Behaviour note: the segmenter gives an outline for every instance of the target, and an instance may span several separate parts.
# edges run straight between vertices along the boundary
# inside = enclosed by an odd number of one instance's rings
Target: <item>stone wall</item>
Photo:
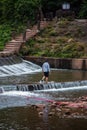
[[[77,70],[75,69],[80,70],[87,70],[87,59],[83,59],[69,58],[64,59],[66,58],[55,58],[41,57],[37,57],[27,56],[22,58],[24,58],[24,59],[32,62],[41,66],[42,66],[43,62],[45,62],[45,60],[49,60],[48,61],[51,67],[52,68],[67,69],[72,69]]]

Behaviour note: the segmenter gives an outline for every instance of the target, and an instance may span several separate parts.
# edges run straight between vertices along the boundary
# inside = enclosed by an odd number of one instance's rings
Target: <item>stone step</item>
[[[10,41],[10,42],[6,44],[5,48],[1,53],[0,51],[0,56],[4,56],[8,55],[6,56],[13,54],[18,53],[22,44],[23,43],[24,43],[30,39],[31,38],[35,36],[35,34],[36,36],[39,31],[37,29],[37,25],[35,25],[31,28],[33,29],[26,29],[26,38],[24,42],[23,39],[23,33],[22,33],[18,36],[15,37],[15,41],[14,39]],[[41,21],[40,28],[42,29],[47,26],[47,25],[46,21]]]
[[[20,44],[7,44],[5,48],[8,47],[16,47],[22,45]]]
[[[13,46],[15,47],[8,46],[10,47],[5,47],[4,50],[11,49],[20,48],[20,46]]]
[[[10,51],[19,50],[19,46],[18,48],[7,48],[3,50],[5,51]]]
[[[19,45],[14,44],[16,45],[9,45],[11,44],[7,45],[6,44],[5,48],[12,47],[12,48],[16,47],[21,46],[21,44]]]
[[[23,36],[22,38],[15,38],[16,41],[22,41],[23,40]]]

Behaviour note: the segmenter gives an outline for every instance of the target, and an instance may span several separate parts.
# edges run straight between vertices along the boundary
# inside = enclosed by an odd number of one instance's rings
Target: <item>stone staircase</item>
[[[0,52],[0,57],[4,57],[16,54],[18,54],[21,47],[23,43],[24,43],[30,39],[31,38],[38,34],[39,30],[37,29],[37,25],[35,25],[31,28],[33,29],[26,29],[25,34],[26,32],[25,39],[23,39],[23,34],[19,34],[21,35],[15,37],[15,39],[13,39],[7,43],[3,51]],[[44,29],[48,24],[46,21],[41,21],[40,26],[40,30]]]

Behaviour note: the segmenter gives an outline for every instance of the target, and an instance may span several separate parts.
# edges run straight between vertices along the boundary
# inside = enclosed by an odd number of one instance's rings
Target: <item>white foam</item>
[[[87,90],[87,86],[77,86],[79,87],[75,86],[77,87],[73,86],[75,87],[62,88],[55,89],[57,88],[49,89],[42,90],[38,90],[36,91],[41,91],[42,92],[43,91],[45,92],[48,91],[46,92],[50,91],[48,92],[53,91],[68,91],[81,90]]]
[[[0,66],[0,77],[4,77],[8,76],[17,75],[28,74],[32,73],[39,72],[41,71],[41,67],[31,62],[23,60],[23,62],[21,63],[10,65],[6,65]]]
[[[19,91],[5,91],[5,92],[0,94],[0,95],[7,96],[13,96],[26,97],[38,96],[40,94],[30,93],[32,92]]]

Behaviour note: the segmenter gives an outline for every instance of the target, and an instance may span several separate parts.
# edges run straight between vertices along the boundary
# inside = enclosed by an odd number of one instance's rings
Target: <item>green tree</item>
[[[14,19],[14,15],[15,7],[14,9],[15,2],[18,0],[1,0],[1,4],[2,6],[1,11],[2,9],[1,13],[2,11],[2,18],[5,22],[5,20],[9,20]]]
[[[79,18],[87,18],[87,1],[85,0],[84,0],[82,4],[81,3],[81,8],[79,14]]]
[[[18,0],[15,4],[15,11],[16,9],[15,13],[15,17],[20,20],[25,20],[26,22],[29,18],[30,20],[34,19],[35,15],[35,13],[39,7],[40,5],[40,0]]]

